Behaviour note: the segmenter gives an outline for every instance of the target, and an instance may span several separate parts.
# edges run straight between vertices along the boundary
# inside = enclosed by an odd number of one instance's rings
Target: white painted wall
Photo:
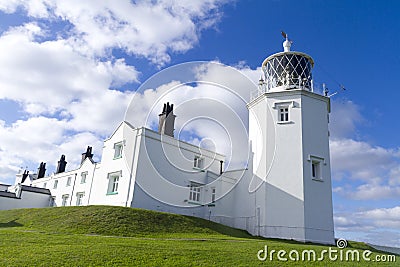
[[[33,192],[21,189],[21,185],[19,185],[8,188],[10,192],[15,193],[15,198],[11,197],[7,197],[1,196],[0,199],[0,210],[16,209],[23,208],[37,208],[48,207],[51,199],[49,194],[45,194]]]
[[[333,228],[331,188],[330,180],[328,122],[328,99],[319,95],[298,89],[265,93],[249,104],[249,135],[254,155],[253,167],[255,175],[266,182],[257,192],[257,199],[256,206],[260,206],[260,234],[264,236],[330,243],[334,243]],[[311,180],[311,162],[306,160],[311,155],[318,155],[324,158],[326,163],[322,169],[322,175],[327,178],[322,182]],[[289,109],[289,122],[282,123],[278,122],[278,105],[287,105]],[[259,201],[264,197],[264,201]]]

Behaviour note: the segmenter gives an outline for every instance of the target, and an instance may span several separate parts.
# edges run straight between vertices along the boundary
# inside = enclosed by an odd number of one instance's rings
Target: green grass
[[[0,266],[259,266],[357,266],[361,263],[365,266],[367,262],[331,262],[327,256],[324,261],[306,262],[281,262],[275,257],[272,263],[268,260],[260,262],[257,258],[257,252],[267,245],[269,250],[284,250],[288,252],[295,249],[300,252],[307,249],[314,249],[318,253],[330,247],[313,244],[302,244],[298,242],[255,238],[245,232],[201,219],[192,217],[129,208],[102,206],[91,206],[87,207],[72,207],[0,211]],[[349,242],[350,247],[362,250],[368,249],[375,252],[369,258],[374,258],[378,253],[365,244],[356,242]],[[396,262],[386,263],[369,262],[369,266],[399,266],[400,260],[397,256]]]

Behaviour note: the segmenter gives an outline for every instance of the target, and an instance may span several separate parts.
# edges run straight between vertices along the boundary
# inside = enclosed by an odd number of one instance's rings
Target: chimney
[[[40,179],[38,178],[43,178],[45,176],[46,168],[45,169],[46,163],[41,162],[39,167],[38,170],[38,174],[37,178]]]
[[[174,127],[175,117],[176,117],[173,113],[173,104],[170,105],[168,101],[166,104],[164,104],[163,110],[161,114],[159,114],[159,126],[158,131],[160,134],[164,134],[169,136],[174,137]]]
[[[92,151],[92,147],[88,146],[86,152],[84,153],[82,153],[81,164],[83,163],[86,158],[92,159],[93,156]]]
[[[23,174],[22,175],[22,179],[21,184],[23,184],[28,176],[29,175],[29,171],[25,170]]]
[[[65,170],[67,162],[65,160],[65,155],[62,155],[59,161],[58,162],[56,173],[60,173],[65,172]]]

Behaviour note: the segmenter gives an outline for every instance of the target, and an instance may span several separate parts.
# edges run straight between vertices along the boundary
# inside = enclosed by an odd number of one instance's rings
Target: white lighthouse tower
[[[248,104],[249,114],[249,134],[254,154],[253,165],[253,174],[263,181],[258,189],[256,203],[259,214],[259,234],[263,236],[283,238],[324,243],[334,243],[331,178],[330,165],[328,124],[330,108],[330,98],[314,92],[312,76],[313,59],[307,54],[296,52],[290,50],[292,43],[284,33],[285,40],[283,44],[284,52],[274,54],[265,59],[262,64],[263,76],[260,80],[258,91],[253,94]]]

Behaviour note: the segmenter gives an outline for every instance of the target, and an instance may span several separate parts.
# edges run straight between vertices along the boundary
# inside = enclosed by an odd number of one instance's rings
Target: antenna
[[[325,97],[326,96],[330,98],[331,97],[337,94],[343,90],[344,91],[346,91],[346,88],[341,84],[339,84],[340,88],[341,89],[337,91],[330,95],[325,94]],[[325,84],[322,85],[325,86]],[[324,92],[325,93],[325,89]],[[328,93],[328,90],[327,91]]]

